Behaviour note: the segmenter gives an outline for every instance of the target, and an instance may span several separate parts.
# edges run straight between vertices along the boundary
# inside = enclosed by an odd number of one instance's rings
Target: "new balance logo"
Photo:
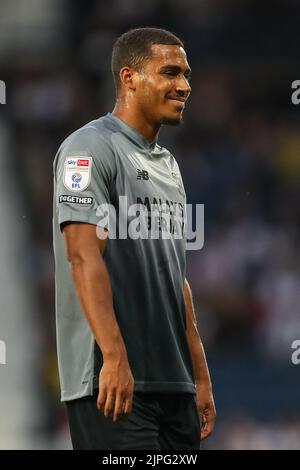
[[[147,171],[139,169],[137,169],[137,180],[141,180],[141,179],[145,180],[149,180],[149,175]]]

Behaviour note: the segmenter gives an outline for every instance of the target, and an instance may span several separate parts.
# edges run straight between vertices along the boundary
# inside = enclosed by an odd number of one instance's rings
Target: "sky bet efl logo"
[[[6,86],[4,82],[5,81],[0,80],[0,104],[6,104]]]
[[[92,157],[77,157],[73,157],[67,158],[65,162],[64,175],[64,185],[68,190],[75,191],[82,191],[87,188],[90,182],[91,177]]]

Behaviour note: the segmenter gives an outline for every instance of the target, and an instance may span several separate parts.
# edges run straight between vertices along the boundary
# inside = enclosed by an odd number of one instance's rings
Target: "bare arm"
[[[96,234],[96,226],[82,223],[72,223],[65,226],[63,231],[67,247],[67,254],[72,270],[72,274],[77,294],[96,340],[102,352],[103,358],[103,365],[99,377],[99,393],[97,402],[98,408],[102,410],[107,417],[113,411],[113,419],[116,420],[123,413],[131,413],[134,381],[129,365],[125,346],[116,318],[113,307],[112,291],[108,272],[102,256],[106,246],[107,240],[99,240]]]
[[[212,386],[206,358],[202,342],[198,331],[196,318],[193,303],[191,290],[187,280],[185,280],[184,289],[184,294],[186,314],[186,331],[189,348],[191,356],[195,380],[198,410],[202,425],[201,428],[201,438],[202,440],[206,438],[212,433],[214,425],[216,414],[215,406],[212,391]]]

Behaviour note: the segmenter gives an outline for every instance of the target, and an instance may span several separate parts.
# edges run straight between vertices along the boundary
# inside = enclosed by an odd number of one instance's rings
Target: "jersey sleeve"
[[[68,222],[83,222],[95,225],[100,224],[99,218],[97,215],[97,209],[103,204],[110,204],[112,187],[114,181],[115,171],[115,158],[112,150],[107,140],[100,136],[97,130],[81,129],[73,134],[63,143],[58,152],[54,161],[54,194],[56,211],[59,225]]]

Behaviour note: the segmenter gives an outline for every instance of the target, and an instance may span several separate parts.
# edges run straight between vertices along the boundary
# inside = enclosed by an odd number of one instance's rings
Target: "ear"
[[[137,72],[133,69],[127,66],[126,66],[122,68],[121,69],[119,74],[121,86],[125,87],[129,89],[134,90],[136,89],[136,76]]]

